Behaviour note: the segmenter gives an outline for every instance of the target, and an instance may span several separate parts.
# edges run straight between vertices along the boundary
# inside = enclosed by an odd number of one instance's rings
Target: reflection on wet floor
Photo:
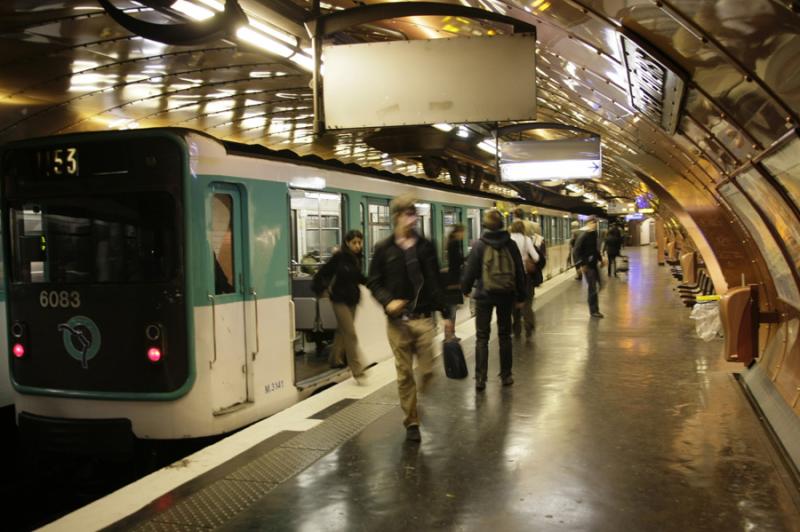
[[[800,514],[773,460],[764,432],[731,375],[741,367],[726,363],[720,355],[721,340],[705,343],[696,338],[687,310],[673,293],[669,271],[656,265],[654,249],[625,250],[632,257],[629,277],[606,280],[599,302],[606,319],[590,319],[583,283],[569,280],[539,303],[534,341],[514,341],[514,386],[502,387],[499,381],[496,337],[491,339],[490,378],[485,392],[476,393],[473,379],[446,380],[441,369],[421,393],[422,444],[406,444],[399,406],[297,476],[278,487],[226,525],[227,530],[554,530],[798,530]],[[375,393],[397,401],[392,384]],[[472,339],[464,342],[465,353],[473,353]]]

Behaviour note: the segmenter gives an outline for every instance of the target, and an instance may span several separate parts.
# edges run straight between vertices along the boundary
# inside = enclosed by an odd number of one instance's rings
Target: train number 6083
[[[69,292],[65,290],[59,291],[48,291],[44,290],[40,292],[39,299],[40,306],[43,308],[79,308],[81,304],[79,291],[71,291]]]

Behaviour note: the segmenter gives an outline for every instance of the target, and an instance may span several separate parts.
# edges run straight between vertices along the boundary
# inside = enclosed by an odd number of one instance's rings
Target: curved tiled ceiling
[[[800,41],[798,16],[791,3],[768,0],[741,1],[549,0],[514,1],[460,0],[454,3],[504,14],[538,26],[538,120],[571,125],[602,134],[604,159],[603,177],[588,185],[601,197],[630,200],[646,191],[654,169],[641,161],[645,155],[668,167],[687,185],[715,197],[715,186],[797,126],[800,104]],[[3,47],[0,75],[0,141],[83,130],[162,126],[181,126],[202,130],[220,138],[269,146],[422,177],[424,173],[420,161],[390,157],[364,143],[365,132],[331,132],[318,139],[312,135],[313,115],[309,71],[295,63],[231,38],[192,46],[171,46],[133,35],[115,22],[100,5],[90,1],[18,1],[0,3],[0,35]],[[687,91],[676,134],[671,135],[635,112],[628,95],[628,78],[621,41],[623,31],[659,51],[687,75]],[[337,42],[486,35],[508,31],[501,25],[463,18],[426,16],[396,19],[365,26],[336,37]],[[239,0],[251,20],[282,28],[296,37],[288,46],[301,52],[310,45],[301,25],[313,6],[307,1]],[[221,9],[224,2],[213,0],[142,2],[113,0],[113,5],[138,18],[159,24],[193,21],[177,8],[188,3],[210,10]],[[320,3],[323,13],[364,4],[343,0]],[[475,143],[490,129],[470,126]],[[495,191],[511,193],[498,184],[486,183]],[[564,193],[561,184],[550,182],[549,186]]]

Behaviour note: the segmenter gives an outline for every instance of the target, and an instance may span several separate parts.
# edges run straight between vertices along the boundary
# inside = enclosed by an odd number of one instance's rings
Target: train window
[[[342,213],[343,202],[340,194],[335,193],[294,190],[291,194],[291,210],[294,230],[293,235],[294,241],[293,251],[294,276],[312,275],[337,251],[341,241]]]
[[[432,233],[432,219],[431,221],[432,211],[430,203],[414,203],[417,211],[417,222],[416,229],[419,235],[423,236],[429,240],[433,240]]]
[[[230,194],[216,193],[212,196],[211,207],[211,225],[208,236],[212,252],[212,258],[214,262],[214,277],[215,295],[226,294],[235,292],[235,276],[233,230],[233,198]]]
[[[471,250],[472,242],[476,240],[480,237],[481,219],[480,209],[476,208],[468,208],[467,211],[466,237],[468,248],[468,250]]]
[[[368,205],[368,226],[369,250],[368,259],[371,260],[376,244],[389,236],[392,230],[390,212],[388,204],[384,203],[379,204],[370,202]]]
[[[60,198],[47,198],[31,202],[10,202],[11,261],[11,281],[25,283],[86,283],[163,282],[173,278],[177,269],[177,241],[175,211],[175,201],[167,192],[130,192],[123,194]]]
[[[744,195],[733,185],[729,183],[718,188],[720,193],[753,237],[766,263],[779,297],[796,308],[800,308],[800,294],[786,259],[775,240],[762,219]]]

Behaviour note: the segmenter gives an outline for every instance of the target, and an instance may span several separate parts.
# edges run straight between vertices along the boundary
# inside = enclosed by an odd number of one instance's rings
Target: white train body
[[[53,386],[59,376],[48,376],[48,386],[30,385],[38,379],[16,365],[26,360],[12,360],[12,376],[15,386],[14,399],[18,415],[23,413],[38,422],[128,419],[133,436],[148,439],[177,439],[225,433],[257,421],[303,399],[317,389],[350,377],[345,369],[322,371],[308,378],[298,376],[296,360],[314,355],[296,353],[299,335],[291,263],[297,263],[298,228],[314,225],[292,210],[291,197],[321,198],[319,192],[294,189],[291,184],[325,180],[325,193],[339,197],[343,212],[338,228],[329,228],[330,236],[354,228],[364,230],[366,254],[386,228],[371,227],[372,219],[380,220],[391,197],[410,192],[431,205],[431,218],[427,223],[442,252],[442,233],[453,215],[474,226],[482,210],[494,206],[494,199],[373,177],[367,172],[355,173],[314,164],[229,151],[223,143],[205,135],[185,130],[158,130],[157,134],[182,146],[184,157],[182,183],[183,241],[183,294],[172,294],[184,302],[188,324],[185,354],[171,352],[168,343],[174,340],[165,329],[162,339],[164,359],[154,364],[154,374],[170,355],[190,358],[184,382],[163,381],[173,388],[140,393],[103,388],[101,384],[88,381],[95,389],[84,394],[79,386]],[[366,365],[391,357],[382,309],[362,286],[362,298],[357,313],[356,326]],[[103,133],[56,138],[59,146],[75,145],[78,151],[84,138],[94,142],[147,136],[145,131]],[[567,261],[561,245],[550,248],[548,273],[564,270]],[[230,231],[222,236],[215,217],[220,201],[231,214]],[[108,356],[101,346],[93,360],[84,360],[84,373],[75,373],[80,380],[100,366],[101,357]],[[219,294],[214,262],[230,281],[233,292]],[[35,309],[13,307],[9,322],[12,326],[32,311],[46,311],[34,305]],[[146,362],[140,362],[144,377],[133,371],[131,379],[147,380]],[[98,323],[97,335],[104,331],[101,322],[107,315],[87,316]],[[65,353],[34,353],[30,356],[68,357]],[[541,210],[541,214],[561,219],[565,213]],[[222,255],[232,255],[230,271],[225,270]],[[9,276],[10,298],[14,298],[15,277]],[[141,330],[130,331],[138,346]],[[314,222],[322,227],[325,216],[319,215]],[[145,359],[146,338],[139,350]],[[61,350],[57,337],[51,350]],[[45,334],[57,334],[49,325]],[[61,327],[65,345],[70,341]],[[313,227],[307,234],[316,239]]]

